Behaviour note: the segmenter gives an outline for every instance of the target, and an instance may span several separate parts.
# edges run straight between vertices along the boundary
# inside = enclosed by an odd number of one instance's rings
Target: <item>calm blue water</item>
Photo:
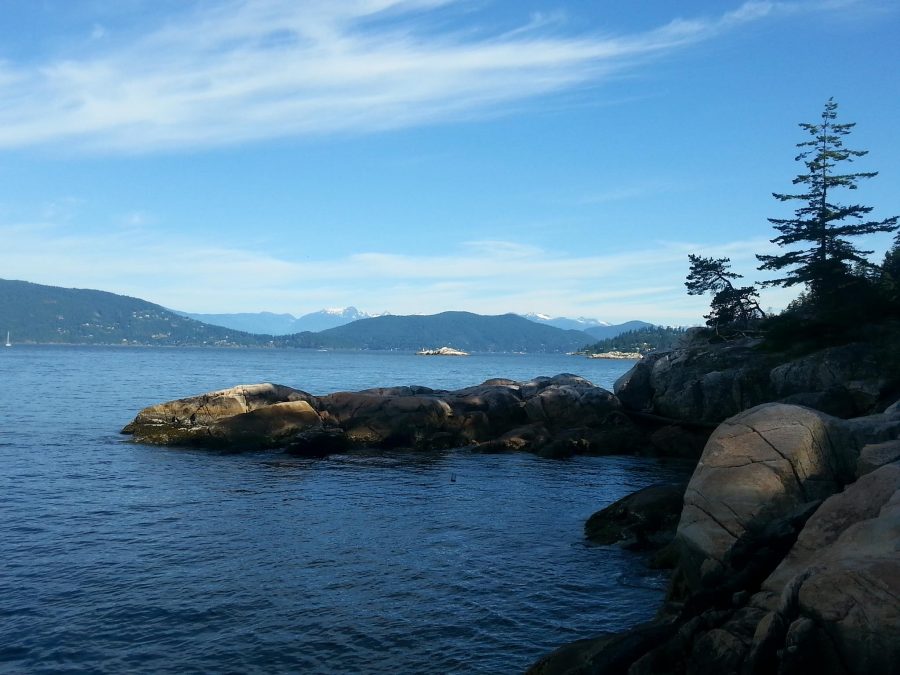
[[[12,672],[232,672],[501,673],[518,671],[562,642],[649,619],[660,600],[663,582],[627,551],[583,545],[582,524],[593,511],[640,487],[684,475],[684,468],[636,458],[579,458],[559,462],[522,454],[484,456],[457,451],[431,454],[349,454],[315,461],[266,453],[233,456],[135,445],[117,432],[142,406],[240,383],[274,381],[317,393],[405,383],[452,389],[500,376],[523,379],[569,371],[607,387],[631,364],[560,356],[475,355],[457,359],[390,353],[15,346],[0,353],[0,670]]]

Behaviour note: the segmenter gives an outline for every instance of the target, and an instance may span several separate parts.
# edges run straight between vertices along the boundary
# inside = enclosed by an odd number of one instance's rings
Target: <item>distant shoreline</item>
[[[637,352],[608,351],[610,352],[605,352],[586,354],[587,358],[592,359],[602,359],[625,360],[640,360],[644,357],[641,353]]]

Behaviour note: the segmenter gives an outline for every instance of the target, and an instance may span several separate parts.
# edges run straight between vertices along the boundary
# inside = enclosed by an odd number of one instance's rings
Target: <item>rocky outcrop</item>
[[[860,343],[828,348],[800,357],[769,351],[757,339],[742,339],[717,344],[699,340],[668,352],[649,354],[615,383],[614,390],[627,409],[648,413],[683,422],[716,424],[742,411],[763,403],[780,401],[814,408],[835,416],[846,418],[878,412],[900,392],[900,359],[893,349],[870,343]]]
[[[613,453],[631,451],[645,440],[614,395],[575,375],[565,374],[522,382],[497,379],[455,391],[432,390],[426,387],[397,387],[333,393],[319,398],[289,387],[270,384],[247,385],[152,406],[142,410],[122,432],[133,434],[135,441],[152,444],[208,446],[236,450],[282,447],[295,454],[321,454],[350,447],[433,449],[472,446],[488,452],[526,450],[552,456],[565,456],[577,453]]]
[[[707,423],[717,423],[745,409],[775,399],[769,381],[769,371],[778,363],[777,359],[758,350],[758,341],[744,340],[731,343],[693,345],[667,352],[650,354],[615,382],[614,391],[626,407],[633,410],[649,412],[671,419]]]
[[[898,375],[890,369],[884,359],[884,355],[871,344],[851,344],[824,350],[786,362],[772,369],[769,375],[770,382],[775,395],[779,400],[814,407],[845,418],[874,410],[882,399],[882,394],[895,386]]]
[[[750,532],[760,530],[769,523],[804,510],[807,504],[823,500],[854,478],[857,450],[836,444],[834,440],[844,437],[837,425],[839,420],[809,409],[781,404],[768,404],[748,410],[726,421],[711,436],[688,486],[678,529],[678,538],[684,559],[682,567],[691,591],[717,584],[723,577],[734,573],[725,562],[737,542]]]
[[[539,673],[781,673],[896,673],[900,663],[900,465],[896,458],[900,434],[900,406],[891,406],[885,413],[845,421],[814,410],[783,404],[766,404],[727,419],[711,436],[687,489],[675,541],[680,553],[668,600],[656,621],[616,636],[606,635],[572,644],[542,659],[531,672]]]
[[[305,392],[280,385],[264,383],[249,385],[243,385],[155,405],[143,409],[121,432],[133,435],[136,441],[149,444],[226,446],[232,438],[240,438],[242,444],[256,447],[276,443],[300,430],[320,427],[322,422],[315,409],[316,399]]]

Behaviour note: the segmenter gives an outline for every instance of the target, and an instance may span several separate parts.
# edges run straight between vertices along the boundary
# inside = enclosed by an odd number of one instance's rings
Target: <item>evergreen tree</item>
[[[794,160],[804,162],[807,169],[793,180],[793,184],[806,186],[799,194],[772,193],[780,201],[798,201],[803,203],[789,219],[770,218],[769,220],[780,234],[771,241],[782,247],[795,247],[779,255],[758,255],[761,270],[785,270],[785,276],[764,283],[768,285],[791,286],[800,283],[806,284],[811,300],[818,305],[836,301],[841,291],[855,285],[854,267],[864,269],[871,264],[864,258],[872,252],[857,249],[847,239],[877,232],[890,232],[898,228],[897,216],[881,220],[864,220],[873,208],[856,204],[843,206],[835,200],[835,192],[840,189],[856,190],[858,180],[875,177],[878,172],[858,172],[840,173],[843,166],[865,155],[868,151],[845,149],[842,138],[850,133],[855,123],[836,123],[837,104],[830,98],[823,109],[821,124],[801,123],[801,127],[810,135],[810,139],[797,144],[801,151]]]
[[[880,270],[880,286],[885,297],[893,306],[895,312],[900,306],[900,234],[895,239],[892,248],[888,250],[886,254]]]
[[[716,259],[703,257],[689,254],[690,270],[685,283],[689,295],[701,295],[708,292],[713,293],[710,314],[704,316],[707,320],[707,324],[718,331],[720,327],[731,325],[745,327],[754,319],[764,318],[765,314],[758,304],[758,293],[755,286],[735,287],[731,281],[743,276],[730,271],[730,259],[726,257]]]

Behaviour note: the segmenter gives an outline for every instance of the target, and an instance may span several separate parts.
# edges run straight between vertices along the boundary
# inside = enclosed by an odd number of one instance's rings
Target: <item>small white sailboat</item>
[[[12,345],[10,339],[10,333],[8,330],[5,346],[7,347],[11,347]]]

